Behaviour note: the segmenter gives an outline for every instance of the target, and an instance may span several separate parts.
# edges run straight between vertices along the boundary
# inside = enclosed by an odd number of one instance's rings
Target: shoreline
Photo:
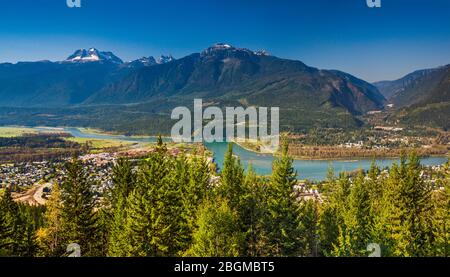
[[[328,158],[302,156],[298,156],[292,155],[292,159],[296,160],[307,161],[336,161],[351,162],[355,162],[361,160],[372,160],[376,159],[380,160],[387,159],[385,160],[393,159],[397,159],[401,156],[390,156],[386,155],[370,157],[360,156],[338,157],[332,157]],[[235,141],[232,142],[245,150],[256,154],[276,157],[280,156],[276,153],[263,153]],[[422,155],[418,158],[439,157],[443,157],[450,158],[449,153],[441,155],[439,154]]]
[[[66,130],[71,128],[76,129],[82,133],[87,134],[105,136],[115,136],[118,138],[110,138],[108,139],[122,141],[127,141],[127,139],[133,139],[158,138],[158,136],[128,136],[116,132],[112,132],[104,131],[100,129],[85,127],[77,127],[69,126],[71,127],[63,126],[54,127],[42,126],[34,126],[36,127],[26,126],[9,125],[5,126],[0,126],[6,128],[18,128],[35,129],[40,129],[51,132],[66,132]],[[360,160],[389,159],[397,159],[401,157],[398,155],[376,155],[371,157],[363,156],[334,157],[320,157],[300,156],[292,155],[293,160],[312,161],[343,161],[354,162]],[[240,147],[245,150],[251,152],[255,154],[267,156],[278,157],[280,153],[261,152],[243,143],[238,142],[234,140],[232,142]],[[449,153],[444,154],[439,154],[419,155],[419,158],[436,157],[444,157],[449,158]],[[160,136],[164,139],[170,139],[170,136]],[[203,142],[203,146],[207,147],[206,146]]]

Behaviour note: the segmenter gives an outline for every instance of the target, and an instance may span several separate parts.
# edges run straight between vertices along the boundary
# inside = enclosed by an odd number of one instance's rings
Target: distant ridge
[[[398,116],[402,122],[409,124],[439,127],[450,130],[450,65],[430,69],[420,70],[407,75],[399,80],[374,83],[384,95],[387,96],[389,103],[393,104],[396,109],[399,109]]]
[[[362,123],[356,116],[365,114],[369,111],[382,109],[385,103],[385,99],[375,86],[344,72],[318,69],[306,65],[300,61],[278,58],[262,50],[254,51],[249,49],[236,47],[226,43],[217,43],[201,51],[176,60],[172,56],[146,57],[130,62],[124,62],[111,52],[100,51],[95,48],[78,50],[62,62],[45,62],[9,64],[0,64],[0,106],[13,107],[58,107],[135,104],[139,104],[157,101],[168,112],[166,103],[181,105],[191,105],[194,98],[200,98],[222,105],[235,105],[275,106],[279,107],[287,125],[294,130],[309,128],[313,126],[334,127],[358,126]]]

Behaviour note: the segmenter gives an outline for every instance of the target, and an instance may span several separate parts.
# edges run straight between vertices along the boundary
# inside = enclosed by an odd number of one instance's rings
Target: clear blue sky
[[[82,0],[82,9],[69,9],[66,5],[66,0],[9,0],[0,2],[0,62],[32,61],[45,59],[62,61],[76,49],[92,47],[112,51],[126,61],[149,55],[172,54],[177,57],[200,51],[216,42],[226,42],[236,46],[254,49],[265,49],[276,56],[301,60],[309,65],[321,68],[342,70],[370,81],[398,78],[412,70],[436,66],[450,63],[450,0],[382,0],[382,9],[369,9],[364,0],[195,0]]]

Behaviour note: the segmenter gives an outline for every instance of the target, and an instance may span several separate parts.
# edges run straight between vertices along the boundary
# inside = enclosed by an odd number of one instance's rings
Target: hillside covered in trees
[[[449,256],[450,190],[448,163],[443,175],[437,177],[438,182],[432,183],[425,180],[419,159],[413,154],[394,165],[386,172],[381,170],[374,164],[369,171],[350,176],[343,174],[336,178],[331,171],[328,180],[317,185],[321,198],[307,198],[297,189],[298,183],[286,143],[280,157],[274,162],[272,176],[258,177],[251,169],[245,172],[240,162],[233,154],[231,145],[226,155],[224,165],[218,179],[205,158],[198,156],[170,156],[161,140],[156,150],[136,166],[129,160],[121,159],[114,166],[113,187],[100,197],[94,193],[95,184],[88,177],[80,161],[76,159],[66,164],[64,181],[54,185],[47,206],[39,208],[15,204],[8,189],[3,192],[0,202],[0,256],[38,256],[57,257],[66,256],[67,244],[74,243],[80,244],[82,256],[130,257],[191,256],[209,257],[262,256],[369,256],[367,246],[372,243],[380,244],[382,256]]]

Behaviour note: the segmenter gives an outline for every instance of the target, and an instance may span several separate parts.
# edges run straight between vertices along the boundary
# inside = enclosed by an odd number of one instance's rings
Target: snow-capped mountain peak
[[[254,54],[258,56],[270,56],[270,53],[268,51],[264,50],[258,50],[260,51],[255,51]]]
[[[144,65],[145,66],[149,66],[153,65],[157,63],[154,57],[152,56],[148,56],[150,57],[143,57],[135,61],[138,62]]]
[[[235,49],[232,45],[224,43],[216,43],[203,51],[202,54],[208,54],[219,51],[223,51],[233,49]]]
[[[146,67],[163,64],[168,63],[175,60],[171,55],[167,56],[161,55],[160,57],[156,59],[152,56],[147,57],[143,57],[139,59],[125,63],[129,67],[137,68],[142,67]]]
[[[66,59],[66,62],[91,62],[106,61],[114,63],[122,64],[123,62],[121,59],[116,56],[111,52],[104,52],[100,51],[95,48],[91,48],[87,50],[85,49],[80,49],[78,50],[73,54]]]
[[[156,64],[157,64],[155,58],[152,56],[148,56],[150,57],[143,57],[139,59],[132,61],[128,62],[127,65],[129,67],[135,68],[152,66]]]
[[[254,51],[250,50],[246,48],[237,48],[231,45],[232,44],[222,43],[216,43],[203,51],[201,54],[204,56],[209,55],[216,53],[222,53],[227,52],[231,53],[236,52],[245,53],[253,55],[262,56],[271,56],[269,55],[271,54],[264,50]]]
[[[156,61],[157,64],[163,64],[171,62],[174,60],[175,60],[171,55],[165,56],[166,55],[161,55]]]
[[[217,50],[222,50],[235,48],[232,45],[224,43],[217,43],[215,44],[211,47],[210,48]]]

